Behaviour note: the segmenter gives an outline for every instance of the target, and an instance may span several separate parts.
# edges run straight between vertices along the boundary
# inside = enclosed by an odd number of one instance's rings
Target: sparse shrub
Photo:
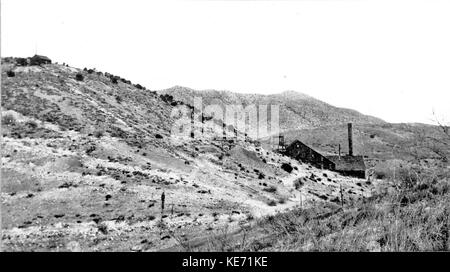
[[[38,125],[35,121],[31,120],[30,120],[26,122],[25,125],[26,126],[30,128],[31,129],[35,129],[39,126]]]
[[[165,95],[160,95],[160,98],[164,101],[169,103],[173,101],[173,96],[172,96],[168,94],[163,94]]]
[[[104,131],[99,129],[98,129],[93,132],[93,136],[97,138],[102,138],[100,137],[104,136]]]
[[[378,179],[385,179],[387,177],[387,173],[383,171],[377,170],[379,171],[375,171],[374,174],[375,178]]]
[[[397,172],[398,179],[399,179],[404,187],[411,188],[416,185],[417,182],[419,177],[417,173],[417,172],[410,168],[399,168]]]
[[[2,124],[4,125],[11,126],[16,124],[16,121],[13,115],[9,114],[7,114],[2,116]]]
[[[163,136],[159,134],[155,134],[155,138],[158,139],[162,139],[163,137]]]
[[[337,204],[341,202],[340,201],[339,197],[335,197],[330,200],[330,201]]]
[[[106,235],[108,232],[108,230],[107,225],[106,225],[103,223],[100,224],[96,227],[98,227],[98,231],[101,232],[101,233]]]
[[[277,204],[275,200],[271,200],[267,202],[267,205],[272,206],[276,206]]]
[[[265,191],[270,193],[274,193],[278,190],[277,189],[276,187],[271,185],[272,186],[269,186],[263,189]]]
[[[262,173],[259,173],[258,178],[259,179],[264,179],[265,177],[266,176]]]
[[[7,72],[7,76],[10,77],[15,77],[15,72],[11,70],[8,70]]]
[[[325,195],[319,195],[318,197],[324,200],[328,200],[328,197]]]
[[[430,188],[430,185],[427,183],[422,183],[418,185],[417,185],[416,189],[420,191],[426,190]]]
[[[76,78],[77,81],[83,81],[84,79],[84,77],[81,73],[77,73],[75,78]]]
[[[304,184],[301,178],[294,180],[294,186],[296,190],[300,189]]]
[[[283,163],[281,166],[282,169],[287,172],[290,173],[293,171],[293,167],[289,164],[287,163]]]
[[[450,191],[450,183],[448,182],[443,181],[436,184],[433,184],[430,190],[432,194],[437,195],[444,195],[449,193]]]
[[[252,221],[254,218],[253,214],[249,213],[247,214],[247,218],[245,218],[249,221]]]
[[[116,95],[115,98],[117,103],[120,103],[124,100],[118,95]]]
[[[404,196],[403,196],[400,201],[401,208],[402,207],[403,207],[409,204],[409,200],[408,197]]]

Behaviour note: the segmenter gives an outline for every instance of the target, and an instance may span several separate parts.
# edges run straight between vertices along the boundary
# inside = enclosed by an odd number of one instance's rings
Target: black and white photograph
[[[173,262],[181,269],[207,268],[211,271],[231,265],[257,269],[268,265],[276,271],[268,252],[449,252],[450,246],[450,0],[294,0],[289,1],[229,0],[1,0],[1,252],[144,252],[148,254],[183,253],[184,258]],[[256,253],[247,259],[194,258],[196,252]]]

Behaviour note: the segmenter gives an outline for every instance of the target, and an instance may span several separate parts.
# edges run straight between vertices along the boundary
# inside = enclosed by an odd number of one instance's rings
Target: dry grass
[[[324,203],[312,208],[302,210],[300,209],[267,217],[259,221],[256,227],[246,234],[249,237],[258,237],[247,241],[244,247],[237,241],[227,246],[240,251],[259,251],[263,250],[278,251],[450,251],[450,182],[448,174],[444,176],[425,173],[414,175],[405,171],[397,183],[397,191],[390,190],[353,204],[353,206],[342,208],[336,204]],[[212,250],[220,250],[219,247]]]

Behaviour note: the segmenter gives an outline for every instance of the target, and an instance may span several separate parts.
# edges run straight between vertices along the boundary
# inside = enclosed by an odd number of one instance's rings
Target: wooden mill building
[[[302,162],[310,164],[318,168],[335,171],[343,175],[361,178],[366,178],[366,168],[363,156],[353,156],[352,124],[348,123],[348,137],[349,151],[348,155],[341,156],[340,151],[338,155],[329,156],[325,156],[298,140],[293,141],[286,149],[283,153],[288,156]]]
[[[284,154],[290,157],[302,162],[309,163],[314,166],[318,168],[326,169],[331,170],[335,170],[336,164],[330,160],[326,157],[321,154],[300,141],[296,140],[288,146],[284,152]]]

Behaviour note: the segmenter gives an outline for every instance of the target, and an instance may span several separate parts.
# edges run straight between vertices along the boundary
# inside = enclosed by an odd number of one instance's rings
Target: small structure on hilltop
[[[29,59],[25,58],[17,58],[15,59],[17,64],[17,65],[22,66],[27,66],[29,62]]]
[[[50,64],[52,63],[51,59],[45,56],[39,55],[34,55],[34,56],[30,58],[30,65],[35,65]]]
[[[351,176],[361,178],[366,178],[366,168],[363,156],[354,156],[353,153],[352,124],[348,123],[348,132],[349,154],[341,157],[339,145],[339,155],[325,156],[298,140],[296,140],[289,145],[283,153],[288,156],[302,162],[310,164],[318,168],[335,171],[343,175]]]

